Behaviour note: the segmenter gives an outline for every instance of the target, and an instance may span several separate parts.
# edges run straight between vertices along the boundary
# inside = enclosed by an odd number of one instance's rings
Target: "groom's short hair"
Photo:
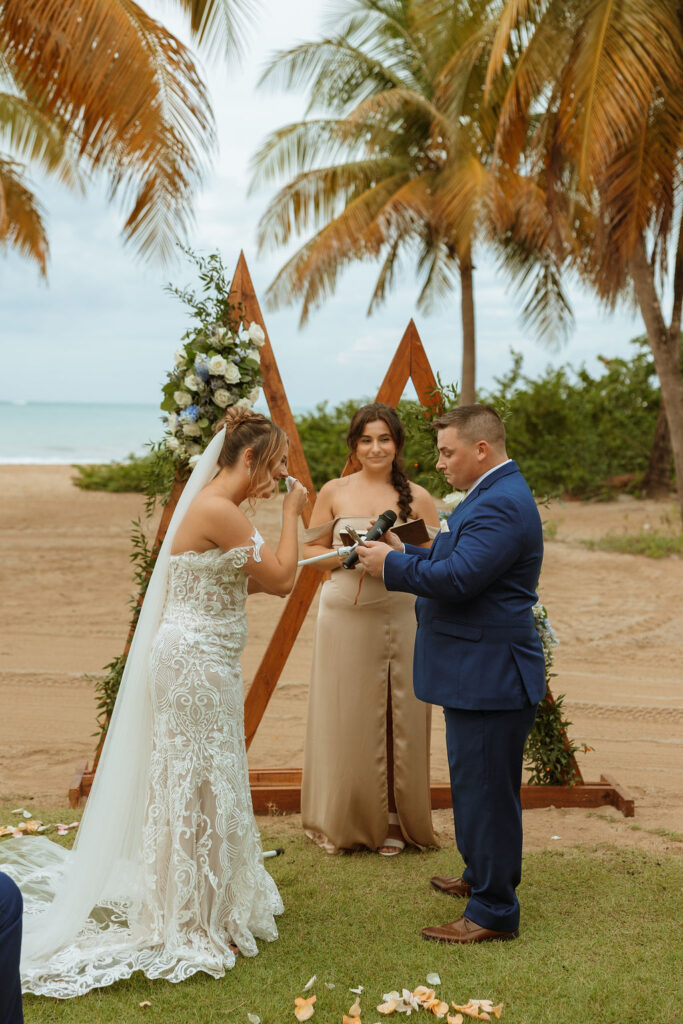
[[[487,441],[489,445],[497,448],[505,446],[506,435],[504,425],[499,415],[491,406],[482,404],[474,404],[452,408],[431,422],[435,431],[450,427],[454,427],[462,439],[473,444],[480,440]]]

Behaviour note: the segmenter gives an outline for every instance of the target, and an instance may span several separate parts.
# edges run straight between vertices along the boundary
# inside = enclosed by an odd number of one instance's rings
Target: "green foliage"
[[[576,497],[606,497],[615,491],[610,478],[622,476],[637,477],[647,466],[659,408],[660,398],[651,357],[644,347],[644,339],[634,339],[638,350],[632,359],[602,359],[606,372],[594,377],[583,368],[575,372],[571,367],[550,368],[536,381],[522,373],[522,354],[513,352],[513,369],[496,381],[493,389],[480,395],[478,400],[493,405],[504,420],[508,437],[508,454],[517,461],[536,496],[567,494]],[[344,439],[352,413],[364,400],[347,401],[331,409],[324,402],[312,413],[299,417],[297,424],[316,488],[341,471],[347,454]],[[435,470],[436,457],[434,435],[424,408],[416,401],[402,400],[397,408],[407,432],[405,462],[409,477],[439,497],[449,492],[442,475]],[[456,386],[439,381],[445,409],[453,407],[459,400]]]
[[[73,484],[81,489],[114,492],[144,492],[147,487],[147,476],[153,455],[137,456],[131,453],[126,461],[92,465],[76,465],[72,467],[78,472]]]
[[[575,744],[569,739],[568,729],[571,724],[564,716],[563,707],[564,695],[553,696],[550,690],[550,681],[557,675],[551,671],[554,659],[554,650],[558,642],[550,623],[544,606],[539,602],[533,609],[536,628],[541,639],[545,661],[546,697],[539,705],[535,722],[527,740],[524,755],[525,767],[529,773],[527,781],[533,785],[572,785],[578,781],[575,756],[578,751],[587,752],[590,748],[583,744]]]
[[[582,542],[592,550],[599,550],[611,552],[641,555],[656,559],[678,555],[683,553],[683,533],[673,534],[668,534],[653,530],[644,529],[634,534],[609,532],[596,540],[590,539]]]
[[[504,419],[509,440],[507,453],[517,461],[535,493],[547,495],[563,493],[584,497],[602,496],[609,491],[608,479],[617,475],[642,473],[647,466],[660,402],[651,356],[643,350],[642,339],[636,339],[639,350],[632,359],[601,359],[606,371],[595,378],[583,368],[575,372],[569,367],[549,369],[536,381],[522,374],[522,355],[513,351],[513,366],[509,373],[496,381],[496,388],[480,398],[494,406]]]

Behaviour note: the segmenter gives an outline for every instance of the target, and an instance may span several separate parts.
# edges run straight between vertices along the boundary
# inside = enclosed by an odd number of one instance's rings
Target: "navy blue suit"
[[[22,1000],[19,969],[22,925],[22,899],[19,889],[8,876],[0,872],[0,1023],[5,1024],[23,1024]]]
[[[464,914],[483,927],[501,931],[515,931],[519,923],[519,906],[515,891],[521,876],[522,833],[520,795],[523,749],[535,717],[537,704],[545,696],[545,669],[543,652],[532,614],[543,555],[542,525],[535,501],[515,462],[510,461],[491,471],[457,507],[448,519],[449,533],[439,533],[429,551],[407,545],[405,554],[390,552],[383,567],[386,589],[416,593],[417,630],[414,659],[414,686],[418,699],[444,707],[457,845],[466,866],[463,877],[473,888]]]

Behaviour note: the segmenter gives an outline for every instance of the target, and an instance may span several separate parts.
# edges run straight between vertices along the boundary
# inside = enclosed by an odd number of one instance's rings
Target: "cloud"
[[[203,251],[220,250],[230,271],[243,248],[269,329],[281,373],[292,407],[309,407],[325,399],[333,402],[374,395],[410,318],[414,318],[433,367],[447,381],[459,380],[461,355],[460,297],[457,291],[430,317],[416,312],[417,289],[414,268],[406,266],[386,304],[368,319],[366,313],[378,268],[370,263],[352,267],[342,276],[336,294],[299,329],[299,303],[273,313],[265,302],[265,291],[288,254],[282,251],[256,255],[256,226],[274,188],[247,196],[252,154],[270,131],[304,115],[304,96],[254,88],[261,68],[271,51],[293,45],[303,33],[312,39],[322,16],[320,0],[264,0],[242,68],[210,67],[208,72],[221,146],[213,169],[196,203],[196,222],[189,245]],[[157,404],[174,349],[189,323],[184,307],[163,289],[170,280],[180,285],[195,282],[191,267],[180,259],[168,267],[137,261],[119,238],[124,214],[107,203],[105,185],[97,182],[84,200],[39,180],[39,193],[48,212],[51,250],[48,287],[39,281],[34,267],[11,253],[0,261],[3,314],[0,324],[0,345],[3,367],[0,400],[124,401]],[[569,361],[598,369],[596,355],[628,355],[628,339],[643,331],[640,319],[626,312],[605,318],[590,295],[573,289],[577,329],[567,346],[551,353],[519,326],[515,296],[490,258],[482,251],[475,274],[478,380],[484,388],[511,365],[510,347],[524,351],[526,372],[533,376],[546,367]],[[142,5],[181,33],[181,18],[170,19],[161,0]]]

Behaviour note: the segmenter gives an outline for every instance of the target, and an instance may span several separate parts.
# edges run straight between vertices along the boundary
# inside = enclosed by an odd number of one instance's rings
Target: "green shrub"
[[[683,533],[673,534],[661,533],[655,530],[643,529],[635,534],[610,532],[596,540],[587,540],[583,542],[589,549],[620,553],[637,554],[656,559],[676,555],[683,554]]]

